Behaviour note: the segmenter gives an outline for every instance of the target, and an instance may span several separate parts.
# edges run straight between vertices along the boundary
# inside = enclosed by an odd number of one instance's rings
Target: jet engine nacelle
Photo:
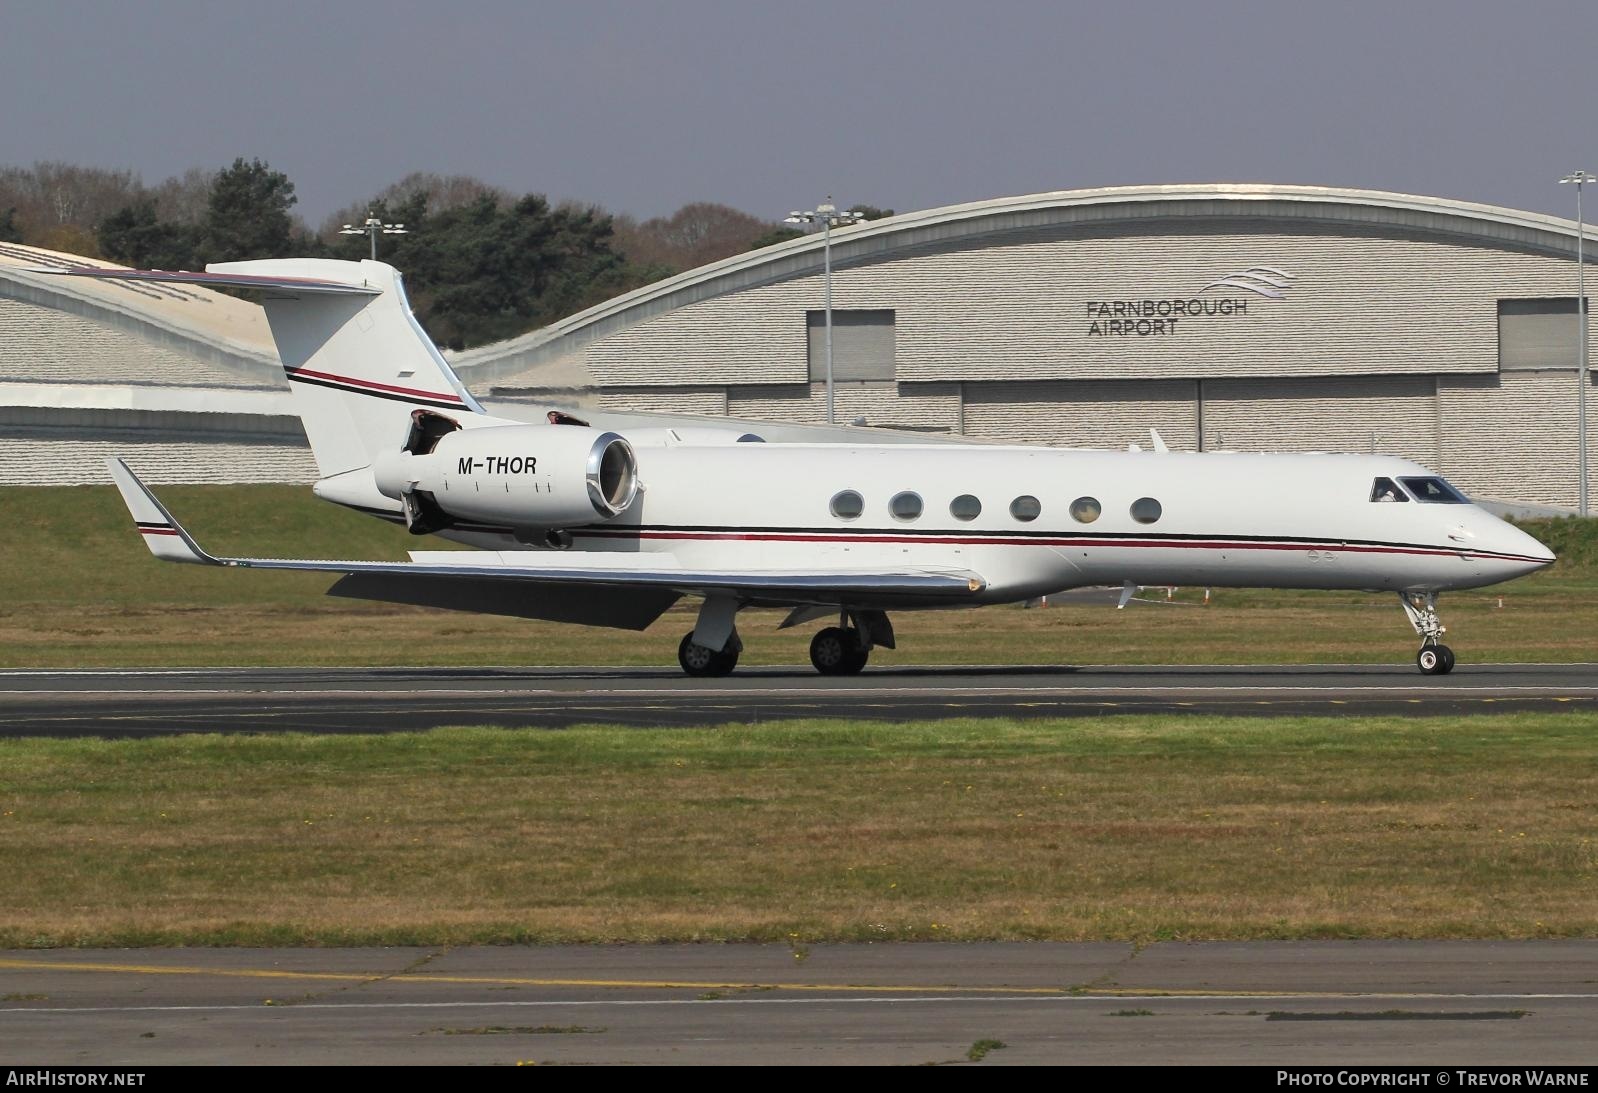
[[[404,503],[410,529],[419,533],[439,530],[460,519],[523,528],[561,528],[584,525],[616,516],[629,509],[639,490],[636,458],[630,444],[617,433],[569,425],[517,425],[461,429],[444,434],[424,455],[402,450],[382,455],[372,467],[376,484],[381,493]]]

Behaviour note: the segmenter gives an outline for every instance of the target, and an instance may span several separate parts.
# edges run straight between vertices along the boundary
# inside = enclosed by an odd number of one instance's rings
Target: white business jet
[[[312,570],[343,574],[333,595],[641,630],[684,595],[703,598],[695,626],[680,642],[679,663],[690,676],[722,676],[734,669],[742,647],[734,621],[745,606],[788,608],[783,626],[836,618],[811,641],[811,661],[823,675],[859,673],[875,646],[895,647],[889,611],[1014,603],[1080,586],[1123,585],[1123,606],[1137,586],[1257,587],[1395,592],[1421,641],[1416,663],[1424,674],[1447,674],[1456,664],[1435,607],[1439,592],[1489,585],[1535,571],[1555,560],[1541,543],[1469,502],[1441,477],[1405,459],[1351,455],[1144,452],[948,444],[764,443],[746,427],[606,431],[556,413],[544,425],[489,416],[464,387],[411,314],[398,272],[387,264],[306,259],[217,264],[200,273],[76,268],[69,275],[190,282],[258,290],[321,476],[313,491],[326,500],[484,551],[412,551],[410,563],[215,557],[202,549],[120,459],[109,462],[112,474],[152,552],[165,560],[242,568]]]

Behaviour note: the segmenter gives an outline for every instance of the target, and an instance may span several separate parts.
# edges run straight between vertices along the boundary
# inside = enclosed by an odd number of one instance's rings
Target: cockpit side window
[[[1469,500],[1440,477],[1405,477],[1400,480],[1418,502],[1445,504],[1469,504]]]
[[[1407,502],[1411,499],[1399,488],[1395,484],[1392,479],[1385,477],[1379,477],[1375,479],[1369,501],[1376,502]]]

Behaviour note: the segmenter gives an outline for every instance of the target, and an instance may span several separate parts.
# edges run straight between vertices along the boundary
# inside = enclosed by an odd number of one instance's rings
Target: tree
[[[101,219],[139,197],[142,187],[132,171],[82,167],[55,161],[41,161],[28,168],[0,168],[0,209],[13,209],[12,226],[23,243],[82,254],[93,254],[95,247],[92,232]]]
[[[629,218],[618,218],[616,225],[616,247],[633,265],[662,267],[674,272],[714,262],[751,249],[755,240],[765,238],[778,228],[773,224],[723,204],[700,202],[685,205],[669,217],[650,219],[640,224]]]
[[[404,266],[419,316],[437,341],[455,348],[507,338],[554,321],[623,290],[625,263],[610,247],[611,217],[596,207],[569,205],[552,208],[544,196],[530,193],[503,208],[494,195],[485,194],[465,205],[425,218],[426,230],[405,237]]]
[[[169,178],[147,192],[155,204],[156,210],[161,219],[191,226],[199,225],[206,217],[213,187],[220,172],[192,167],[179,176]]]
[[[199,227],[160,219],[154,198],[147,199],[124,208],[102,221],[96,233],[100,251],[104,256],[132,267],[174,270],[199,268],[195,258],[195,248],[199,238]]]
[[[405,223],[408,229],[417,217],[406,218],[401,210],[418,208],[436,214],[456,209],[488,196],[501,206],[507,206],[515,200],[512,194],[472,176],[460,175],[445,176],[430,172],[413,172],[382,190],[370,200],[348,205],[325,220],[319,233],[323,240],[336,246],[338,233],[345,224],[355,224],[370,215],[382,215],[386,221]],[[378,207],[386,209],[389,215],[378,214]]]
[[[15,221],[16,208],[12,206],[0,213],[0,242],[18,243],[22,241],[22,234]]]
[[[212,186],[198,249],[199,255],[206,263],[282,257],[294,251],[294,222],[288,210],[297,202],[293,182],[258,159],[247,161],[239,156],[230,167],[219,172]]]
[[[804,233],[795,228],[784,226],[773,228],[750,242],[747,249],[752,250],[759,249],[800,237]]]

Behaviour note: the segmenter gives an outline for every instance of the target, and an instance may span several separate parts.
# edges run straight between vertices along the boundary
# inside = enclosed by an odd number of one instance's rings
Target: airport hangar
[[[963,438],[1101,447],[1148,446],[1154,428],[1173,449],[1375,451],[1415,458],[1479,497],[1572,508],[1577,496],[1576,224],[1560,218],[1438,198],[1310,186],[1202,184],[1067,191],[975,202],[835,229],[831,238],[835,420],[881,427],[890,439]],[[101,481],[97,456],[116,449],[155,481],[309,481],[314,477],[258,307],[187,286],[70,283],[23,272],[29,262],[72,259],[8,245],[0,248],[0,410],[9,426],[0,454],[0,482]],[[628,411],[731,416],[776,423],[769,437],[831,435],[813,427],[825,422],[823,237],[818,233],[697,269],[619,297],[521,338],[452,355],[463,380],[499,413],[538,421],[552,404],[607,416]]]

